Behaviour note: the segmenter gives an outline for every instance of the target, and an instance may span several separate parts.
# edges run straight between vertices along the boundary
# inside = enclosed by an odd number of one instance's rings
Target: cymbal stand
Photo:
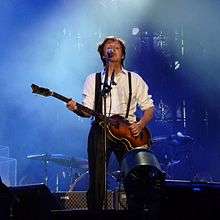
[[[69,170],[70,168],[70,184],[72,184],[80,175],[79,169],[78,167],[76,171],[76,167],[75,169],[74,166],[70,165]]]
[[[47,156],[44,161],[44,165],[45,179],[45,185],[48,186],[48,178],[49,180],[48,173],[48,165],[49,161],[47,160]]]
[[[59,192],[59,174],[57,172],[56,177],[56,192]]]

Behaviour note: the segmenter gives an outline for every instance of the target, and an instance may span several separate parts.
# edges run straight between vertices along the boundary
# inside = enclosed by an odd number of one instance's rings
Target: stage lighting
[[[139,33],[140,29],[137,27],[133,27],[132,30],[132,35],[137,35]]]
[[[123,180],[124,188],[127,196],[128,208],[134,210],[143,210],[148,209],[154,212],[155,207],[159,207],[161,196],[162,189],[165,181],[165,173],[163,172],[157,159],[153,153],[145,148],[135,148],[127,153],[122,161],[121,168]]]
[[[180,63],[177,59],[177,61],[175,61],[175,70],[179,69],[180,67]]]

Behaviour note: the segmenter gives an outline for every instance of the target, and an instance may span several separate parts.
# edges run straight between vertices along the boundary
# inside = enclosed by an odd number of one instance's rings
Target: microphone
[[[107,58],[112,58],[113,54],[113,49],[112,48],[108,48],[106,54],[107,52]]]

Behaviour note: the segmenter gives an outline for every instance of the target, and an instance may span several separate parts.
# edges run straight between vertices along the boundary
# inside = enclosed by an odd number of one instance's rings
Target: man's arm
[[[145,110],[143,115],[139,122],[137,123],[140,125],[141,129],[142,129],[149,124],[153,117],[154,113],[154,107],[151,107]]]
[[[143,115],[139,122],[135,122],[130,125],[131,132],[134,136],[138,136],[140,132],[141,132],[143,128],[149,124],[153,117],[154,113],[154,107],[151,107],[143,111]]]

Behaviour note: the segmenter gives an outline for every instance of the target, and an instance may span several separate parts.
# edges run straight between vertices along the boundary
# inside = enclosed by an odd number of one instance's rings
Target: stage
[[[171,220],[200,219],[218,219],[220,216],[219,209],[220,211],[220,183],[215,183],[195,182],[175,180],[170,180],[165,182],[165,187],[160,201],[160,205],[157,210],[158,212],[152,216],[151,212],[147,209],[139,211],[137,210],[128,210],[126,204],[126,194],[122,191],[108,191],[108,204],[106,208],[100,211],[87,210],[85,196],[86,192],[82,191],[70,192],[63,192],[51,193],[49,189],[44,184],[14,187],[9,188],[2,184],[0,197],[1,209],[1,219],[35,219],[52,219],[56,220],[61,219],[105,219],[121,219],[119,220],[139,218],[140,219],[167,219]]]

